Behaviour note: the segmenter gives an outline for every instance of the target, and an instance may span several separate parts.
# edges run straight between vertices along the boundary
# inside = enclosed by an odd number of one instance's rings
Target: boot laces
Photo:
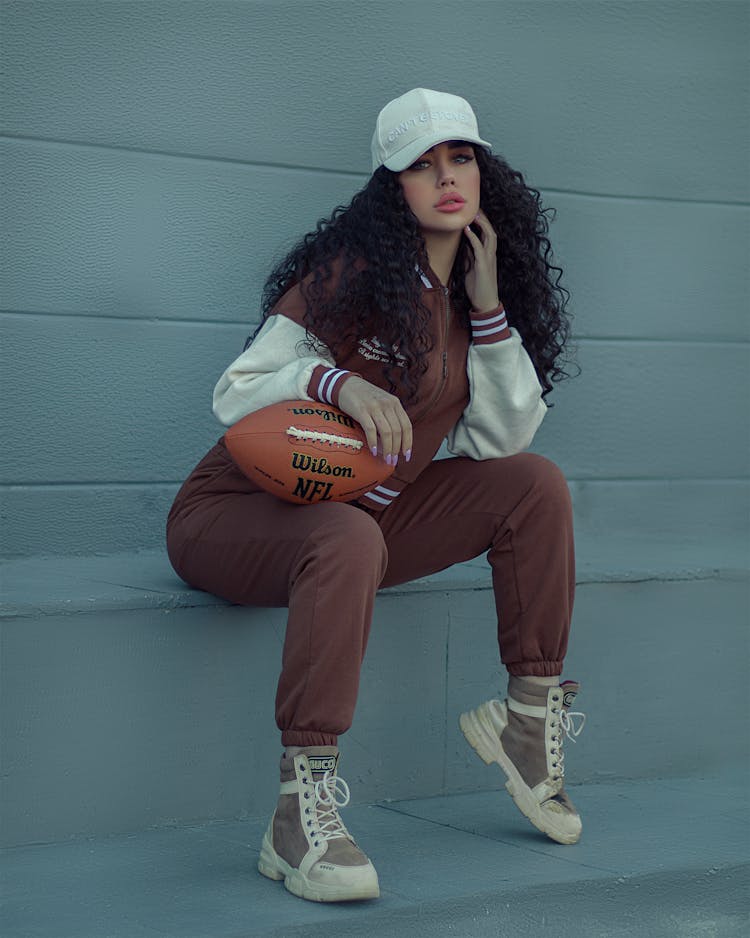
[[[351,837],[340,817],[337,809],[347,806],[350,800],[350,792],[349,787],[345,780],[326,771],[322,779],[315,782],[314,789],[316,802],[315,806],[319,827],[317,833],[327,841],[342,836]]]
[[[578,737],[584,729],[586,718],[584,712],[574,711],[570,711],[563,709],[561,713],[560,723],[565,736],[571,740],[571,742],[576,742]]]
[[[559,724],[563,734],[554,734],[552,738],[556,744],[553,748],[553,755],[557,758],[552,767],[556,769],[560,779],[564,778],[564,754],[562,748],[563,738],[569,738],[574,744],[583,730],[586,720],[585,714],[578,711],[570,711],[564,707],[560,709]]]

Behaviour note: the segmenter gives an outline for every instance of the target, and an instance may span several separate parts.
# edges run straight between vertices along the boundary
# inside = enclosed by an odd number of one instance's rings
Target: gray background
[[[108,553],[161,545],[165,512],[178,485],[222,430],[209,410],[213,385],[257,320],[260,288],[272,260],[365,182],[369,169],[369,142],[377,110],[390,98],[416,85],[460,92],[476,107],[482,133],[559,212],[551,236],[572,297],[581,378],[560,385],[533,447],[557,460],[571,481],[580,529],[668,532],[693,539],[746,524],[748,445],[746,410],[748,326],[748,3],[728,2],[329,3],[5,2],[2,7],[2,272],[2,530],[5,555]]]
[[[747,857],[741,805],[747,777],[748,441],[746,406],[748,331],[750,4],[718,2],[320,3],[4,3],[0,1],[2,412],[2,602],[0,606],[0,837],[9,874],[3,934],[81,938],[274,934],[517,934],[526,909],[534,911],[524,931],[582,935],[745,935],[736,865]],[[483,133],[559,211],[551,235],[571,293],[581,377],[561,385],[533,447],[559,461],[570,481],[577,517],[577,586],[574,627],[564,677],[581,679],[586,734],[566,748],[566,771],[587,832],[576,848],[541,844],[459,733],[457,716],[502,693],[489,571],[483,558],[379,595],[353,727],[342,739],[342,771],[352,790],[351,825],[380,871],[385,897],[373,909],[311,909],[253,872],[259,839],[278,795],[274,694],[284,639],[285,611],[237,607],[182,585],[171,570],[162,545],[165,515],[176,488],[221,430],[209,411],[212,386],[256,322],[261,284],[273,259],[367,180],[372,121],[383,102],[417,84],[457,91],[474,103]]]

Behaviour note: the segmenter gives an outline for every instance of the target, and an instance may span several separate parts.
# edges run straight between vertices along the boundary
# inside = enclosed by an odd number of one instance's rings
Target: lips
[[[459,207],[465,204],[466,200],[454,191],[453,193],[446,193],[441,196],[435,206],[437,209],[445,206],[452,206]]]

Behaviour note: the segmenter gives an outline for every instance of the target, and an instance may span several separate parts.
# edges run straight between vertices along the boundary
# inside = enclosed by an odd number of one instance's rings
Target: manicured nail
[[[378,453],[377,446],[373,446],[372,448],[371,446],[371,452],[374,457],[377,457]]]
[[[406,462],[409,462],[411,458],[412,453],[412,449],[408,449],[404,454]]]
[[[393,465],[395,468],[398,464],[398,460],[399,460],[398,454],[395,454],[393,457]]]

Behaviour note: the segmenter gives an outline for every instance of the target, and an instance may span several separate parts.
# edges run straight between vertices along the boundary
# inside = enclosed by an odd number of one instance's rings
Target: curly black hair
[[[377,335],[390,357],[383,370],[392,392],[398,382],[405,385],[408,399],[414,399],[430,347],[428,328],[430,313],[421,301],[422,284],[417,267],[427,265],[426,249],[417,219],[407,204],[397,174],[381,166],[348,204],[336,207],[329,218],[321,219],[274,268],[264,285],[261,326],[286,291],[299,282],[307,305],[305,323],[311,343],[324,343],[335,356],[349,341]],[[475,154],[480,172],[480,205],[497,233],[498,287],[510,324],[518,330],[538,375],[545,397],[552,389],[552,382],[569,376],[561,356],[570,332],[570,318],[564,310],[570,294],[560,284],[562,269],[553,264],[548,229],[555,210],[542,207],[540,194],[501,158],[475,146]],[[465,290],[463,274],[471,257],[470,244],[462,237],[449,284],[453,308],[467,326],[471,305]],[[245,343],[247,349],[261,327]]]

